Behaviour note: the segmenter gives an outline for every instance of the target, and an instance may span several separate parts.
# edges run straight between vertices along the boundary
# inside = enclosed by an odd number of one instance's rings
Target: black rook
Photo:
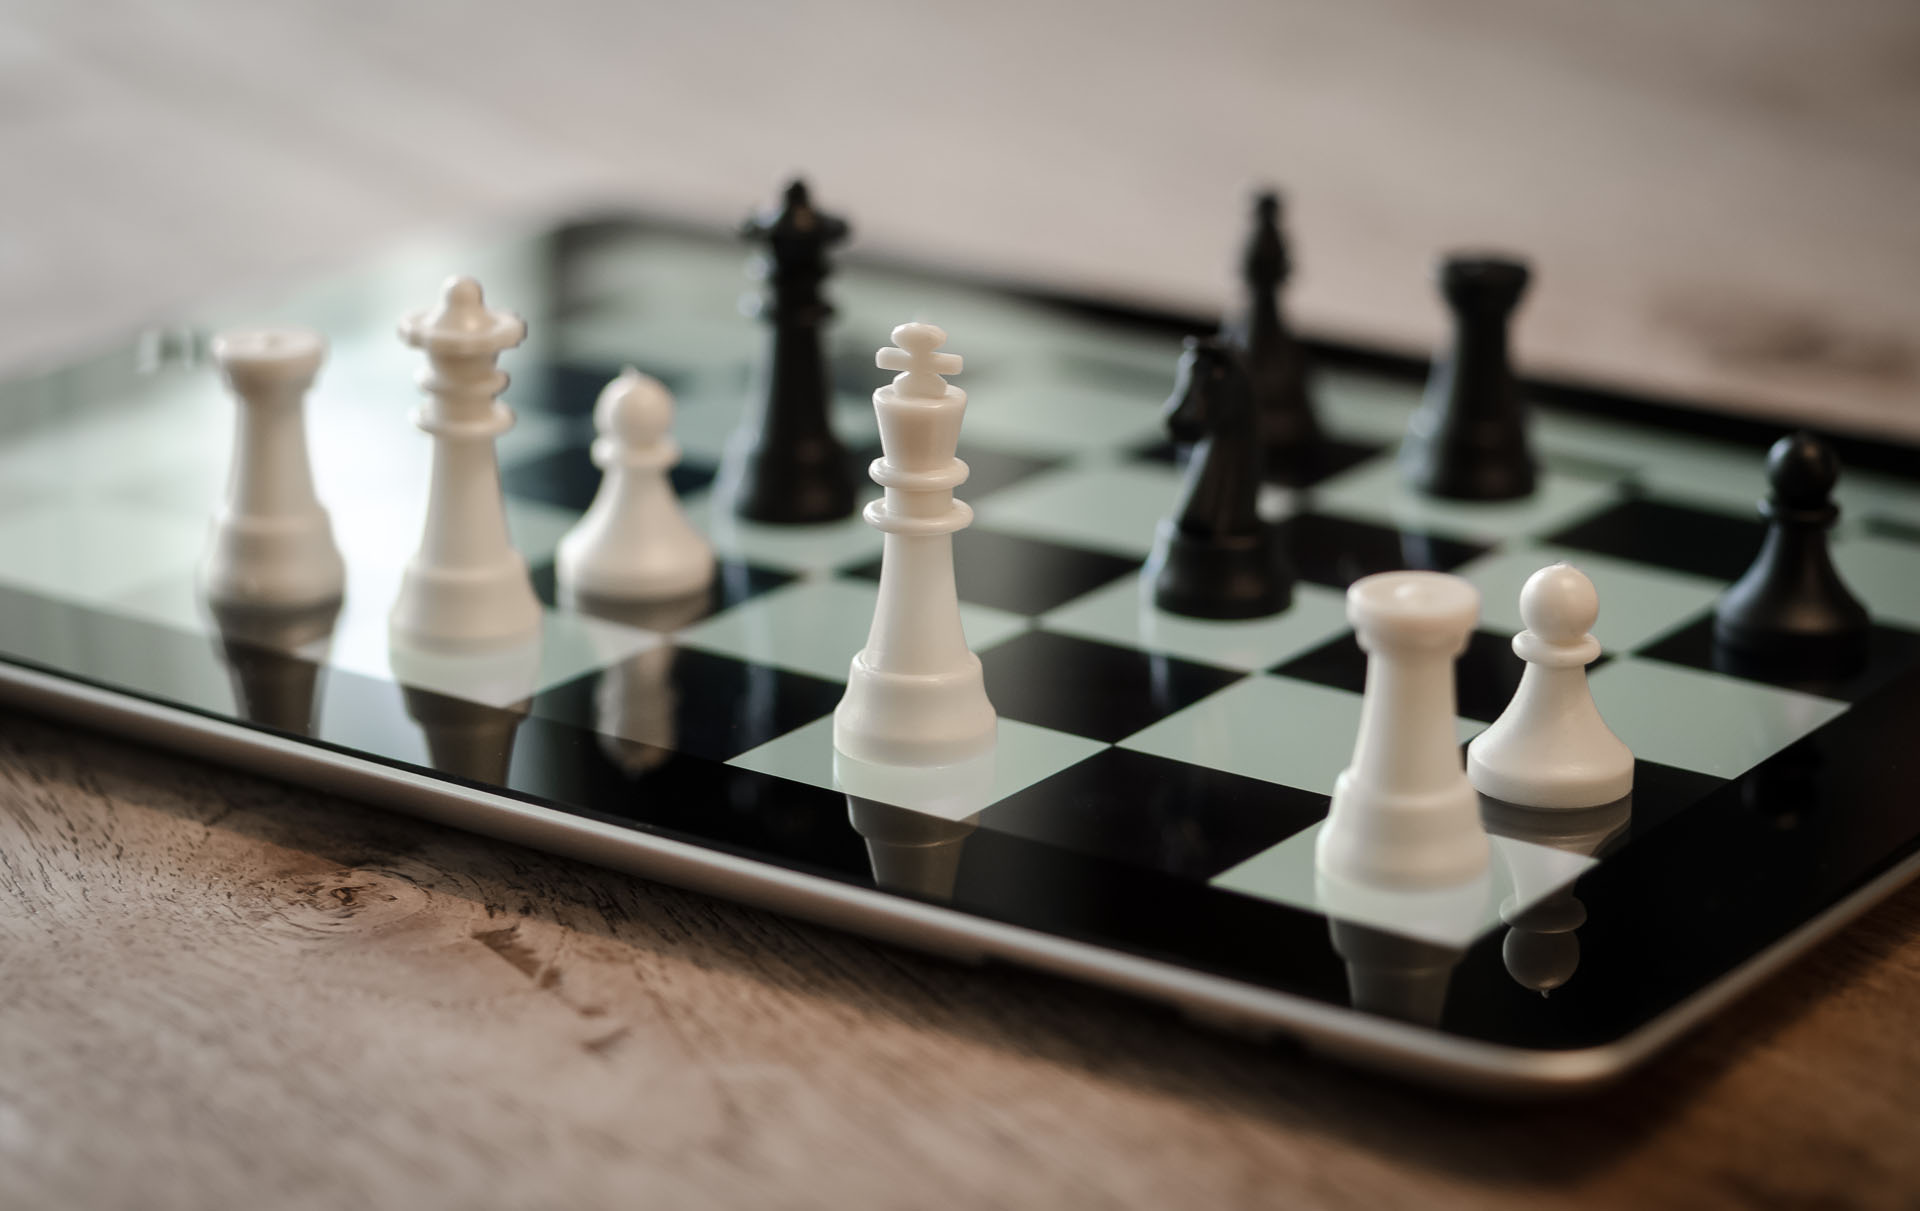
[[[1410,422],[1401,453],[1402,470],[1411,486],[1427,495],[1464,500],[1493,501],[1527,497],[1535,488],[1535,463],[1529,448],[1526,411],[1511,369],[1508,348],[1508,323],[1529,281],[1529,270],[1523,261],[1491,256],[1451,256],[1442,263],[1438,276],[1440,289],[1454,317],[1452,347],[1436,362],[1421,403]]]

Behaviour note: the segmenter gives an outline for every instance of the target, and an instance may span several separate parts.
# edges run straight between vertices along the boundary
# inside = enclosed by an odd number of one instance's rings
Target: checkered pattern
[[[978,815],[981,826],[1297,906],[1325,910],[1312,871],[1312,840],[1353,740],[1365,665],[1344,616],[1342,589],[1361,575],[1407,566],[1456,571],[1484,591],[1483,621],[1459,667],[1459,738],[1467,740],[1502,710],[1522,670],[1508,645],[1525,576],[1559,558],[1578,562],[1599,586],[1604,657],[1591,682],[1606,719],[1643,760],[1635,817],[1662,820],[1835,718],[1874,684],[1873,674],[1814,693],[1716,669],[1707,633],[1713,600],[1758,548],[1760,464],[1753,454],[1580,416],[1541,413],[1537,437],[1547,466],[1538,493],[1523,502],[1487,505],[1429,501],[1404,489],[1390,453],[1415,396],[1401,384],[1351,375],[1323,376],[1320,408],[1339,450],[1321,481],[1267,494],[1261,509],[1281,527],[1300,580],[1292,609],[1274,618],[1215,623],[1160,614],[1143,598],[1137,573],[1182,476],[1157,420],[1177,349],[1173,342],[958,288],[938,299],[882,276],[836,281],[835,419],[861,468],[876,453],[870,349],[906,314],[938,317],[967,361],[970,401],[962,445],[977,522],[954,542],[963,619],[1003,723],[991,780],[942,801],[942,815]],[[742,523],[713,497],[716,472],[748,385],[759,336],[730,312],[740,273],[735,254],[658,237],[624,251],[623,291],[589,299],[553,328],[538,358],[509,354],[521,424],[500,446],[511,527],[551,608],[553,550],[598,483],[585,453],[594,394],[624,361],[639,364],[676,390],[684,458],[674,482],[723,561],[711,599],[675,617],[583,618],[550,609],[541,657],[526,667],[485,669],[398,659],[386,649],[384,612],[422,516],[429,442],[406,427],[413,359],[384,333],[341,339],[309,407],[315,468],[351,566],[349,603],[330,641],[306,650],[338,666],[495,706],[529,703],[533,715],[587,721],[608,738],[657,746],[818,788],[835,786],[830,716],[873,609],[882,537],[859,519],[796,529]],[[125,409],[93,412],[0,448],[0,490],[30,498],[0,525],[0,582],[203,632],[190,574],[227,456],[225,406],[210,380],[133,383]],[[1920,488],[1861,475],[1849,478],[1835,558],[1876,612],[1877,670],[1905,666],[1920,646]],[[1500,901],[1550,894],[1594,861],[1533,840],[1501,838],[1491,898],[1463,914],[1358,918],[1443,944],[1464,944],[1495,924]]]

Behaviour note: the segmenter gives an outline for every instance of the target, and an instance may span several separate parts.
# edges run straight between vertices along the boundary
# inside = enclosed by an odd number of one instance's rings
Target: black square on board
[[[717,565],[714,579],[705,592],[685,600],[660,603],[642,603],[629,607],[612,604],[597,606],[575,606],[583,613],[643,629],[665,632],[678,630],[795,580],[794,574],[734,561],[722,561]],[[558,608],[555,564],[549,561],[531,567],[530,574],[537,597],[550,608]]]
[[[805,866],[864,881],[871,871],[865,844],[850,826],[846,795],[628,739],[597,734],[560,721],[535,716],[522,722],[512,756],[509,785],[586,816],[682,833],[695,843],[747,851],[780,863]]]
[[[1374,457],[1386,449],[1383,445],[1328,438],[1315,459],[1308,463],[1268,468],[1266,477],[1269,481],[1293,488],[1313,487]],[[1185,466],[1192,446],[1161,439],[1135,450],[1134,455],[1138,460]]]
[[[1713,775],[1684,769],[1636,758],[1631,813],[1627,840],[1638,840],[1668,820],[1703,800],[1726,784],[1727,780]]]
[[[1746,519],[1637,496],[1613,505],[1546,538],[1546,542],[1729,582],[1738,578],[1756,556],[1765,533],[1765,524],[1756,517]]]
[[[1539,809],[1513,805],[1481,794],[1482,815],[1491,833],[1539,845],[1604,859],[1696,804],[1726,784],[1723,778],[1636,758],[1632,791],[1620,802],[1583,809]],[[1464,764],[1467,745],[1461,746]]]
[[[531,706],[537,716],[636,740],[652,746],[722,762],[831,713],[845,690],[839,683],[694,649],[665,644],[540,693]]]
[[[1042,540],[970,527],[953,534],[954,560],[959,599],[963,601],[1028,615],[1040,615],[1140,568],[1134,560]],[[879,578],[881,561],[877,558],[845,571],[850,575],[875,581]]]
[[[1197,879],[1208,879],[1311,826],[1326,814],[1328,796],[1144,753],[1111,747],[994,805],[981,815],[981,826],[1082,852]]]
[[[1864,519],[1863,525],[1868,534],[1913,543],[1920,543],[1920,526],[1908,521],[1880,516],[1869,516]]]
[[[1161,655],[1033,629],[981,653],[989,697],[1002,716],[1107,742],[1119,740],[1241,678],[1240,673]]]
[[[583,512],[588,508],[600,486],[603,471],[592,463],[588,445],[575,445],[527,460],[507,464],[501,469],[503,489],[509,495]],[[713,464],[693,459],[684,459],[669,471],[669,478],[676,493],[682,497],[708,487],[718,471]]]
[[[1920,634],[1887,624],[1875,624],[1870,631],[1865,662],[1852,667],[1830,669],[1786,668],[1728,650],[1713,642],[1713,615],[1710,609],[1689,623],[1637,651],[1634,655],[1702,669],[1846,702],[1856,702],[1920,665]]]
[[[1334,588],[1345,588],[1358,579],[1378,572],[1408,569],[1449,571],[1484,553],[1489,548],[1442,537],[1404,531],[1360,521],[1304,511],[1276,522],[1291,564],[1300,579]]]
[[[1024,454],[967,443],[963,441],[959,456],[968,466],[968,479],[958,490],[959,496],[975,504],[986,495],[1012,485],[1059,464],[1061,460]]]
[[[1518,687],[1525,665],[1512,651],[1511,636],[1475,630],[1455,667],[1458,715],[1483,722],[1491,722],[1503,712]],[[1273,673],[1359,693],[1363,691],[1367,659],[1350,632],[1272,669]]]

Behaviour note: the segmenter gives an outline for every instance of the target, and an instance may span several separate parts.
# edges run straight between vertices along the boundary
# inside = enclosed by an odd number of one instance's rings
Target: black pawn
[[[754,265],[765,286],[756,314],[771,327],[771,344],[762,375],[727,452],[726,480],[732,485],[735,513],[752,521],[782,524],[811,524],[849,517],[855,506],[855,481],[845,448],[833,432],[828,415],[831,396],[824,330],[833,311],[820,290],[829,273],[828,250],[848,238],[849,224],[814,207],[803,180],[788,185],[780,209],[750,218],[742,227],[742,235],[767,247]]]
[[[1401,453],[1401,465],[1411,487],[1431,496],[1474,501],[1511,500],[1529,495],[1535,488],[1536,465],[1529,448],[1527,415],[1509,362],[1509,321],[1529,281],[1529,268],[1520,260],[1489,256],[1452,256],[1444,260],[1438,272],[1439,288],[1452,313],[1453,336],[1450,348],[1437,360],[1420,405],[1412,417]]]
[[[1831,497],[1839,475],[1838,460],[1826,444],[1804,430],[1778,440],[1768,453],[1767,470],[1770,492],[1758,509],[1770,525],[1759,553],[1742,577],[1723,594],[1715,608],[1714,641],[1737,654],[1786,669],[1823,669],[1839,673],[1865,659],[1870,629],[1869,613],[1845,586],[1831,560],[1826,533],[1840,514]]]
[[[1247,374],[1236,351],[1220,341],[1188,338],[1165,416],[1173,440],[1195,443],[1174,516],[1160,522],[1153,551],[1142,573],[1152,582],[1156,607],[1175,614],[1212,619],[1243,619],[1271,614],[1289,607],[1293,582],[1277,531],[1258,517],[1257,502],[1263,470]]]
[[[1244,252],[1241,268],[1247,303],[1237,320],[1227,326],[1228,333],[1243,351],[1268,475],[1290,483],[1309,482],[1325,464],[1326,445],[1308,390],[1305,357],[1296,339],[1284,322],[1280,295],[1291,269],[1289,251],[1281,229],[1281,203],[1276,193],[1264,192],[1255,198],[1253,229]]]

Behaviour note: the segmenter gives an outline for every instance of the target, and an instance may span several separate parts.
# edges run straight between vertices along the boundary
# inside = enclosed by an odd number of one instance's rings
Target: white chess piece
[[[1454,661],[1464,649],[1479,613],[1479,591],[1459,577],[1433,572],[1405,571],[1376,574],[1354,582],[1347,594],[1347,615],[1369,658],[1360,725],[1351,762],[1337,779],[1328,817],[1316,841],[1316,867],[1325,875],[1365,885],[1395,889],[1437,888],[1473,881],[1488,868],[1490,845],[1480,817],[1478,796],[1460,767],[1455,729]]]
[[[303,609],[338,601],[344,592],[344,566],[326,512],[315,494],[304,427],[304,397],[326,355],[325,340],[318,332],[287,328],[227,332],[214,338],[211,352],[238,404],[232,465],[226,497],[213,518],[210,544],[199,574],[207,601],[220,606]]]
[[[428,353],[429,365],[418,380],[429,401],[415,412],[415,424],[435,439],[429,502],[420,548],[408,563],[389,621],[394,638],[409,646],[445,648],[518,644],[537,637],[542,614],[525,562],[509,539],[494,442],[515,423],[512,411],[497,399],[509,380],[496,366],[497,355],[524,340],[525,324],[517,315],[487,309],[478,283],[466,276],[448,280],[438,309],[408,314],[398,327],[401,340]]]
[[[1490,797],[1529,808],[1578,809],[1610,803],[1630,793],[1635,762],[1630,749],[1611,732],[1600,715],[1587,682],[1585,667],[1600,655],[1601,646],[1589,632],[1599,613],[1597,594],[1589,578],[1572,565],[1560,562],[1533,573],[1521,591],[1520,610],[1526,628],[1513,639],[1513,649],[1527,664],[1519,688],[1499,718],[1469,745],[1467,767],[1472,785]]]
[[[967,464],[954,457],[966,404],[966,394],[940,377],[962,369],[959,356],[938,352],[947,335],[934,325],[913,323],[892,330],[895,346],[878,351],[876,365],[902,373],[873,394],[884,454],[869,471],[886,495],[865,507],[865,520],[885,533],[878,601],[867,644],[852,660],[847,690],[835,712],[835,749],[856,760],[885,765],[946,765],[977,756],[994,746],[998,719],[985,693],[981,662],[967,647],[958,606],[950,536],[972,522],[972,510],[952,493],[967,478]]]
[[[662,383],[629,367],[602,389],[594,413],[597,436],[592,446],[592,460],[604,472],[600,488],[585,515],[563,538],[557,550],[556,571],[562,596],[628,602],[664,601],[688,595],[711,583],[715,565],[711,544],[686,520],[666,472],[680,459],[680,448],[671,435],[674,402]]]

